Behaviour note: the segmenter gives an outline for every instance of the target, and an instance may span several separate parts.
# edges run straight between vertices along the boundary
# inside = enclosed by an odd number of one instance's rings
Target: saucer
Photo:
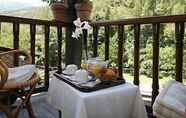
[[[62,71],[62,74],[70,76],[74,75],[75,74],[71,72],[70,74],[67,70],[63,70],[65,71]]]

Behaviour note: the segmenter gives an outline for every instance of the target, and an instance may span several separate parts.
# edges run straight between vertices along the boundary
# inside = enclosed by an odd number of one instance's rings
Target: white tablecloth
[[[50,80],[50,84],[48,92],[49,98],[48,100],[53,106],[62,111],[62,118],[147,118],[147,114],[144,105],[142,98],[139,91],[138,87],[128,83],[121,85],[102,90],[94,92],[88,93],[81,92],[73,88],[69,85],[53,77],[54,78]]]

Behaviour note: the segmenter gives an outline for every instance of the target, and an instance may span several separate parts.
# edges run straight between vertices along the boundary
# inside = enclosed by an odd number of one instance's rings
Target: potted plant
[[[90,18],[91,12],[93,7],[92,2],[91,0],[77,0],[77,4],[76,2],[75,6],[77,14],[77,18],[78,16],[82,21],[89,20],[90,20]]]
[[[54,19],[54,20],[58,21],[67,22],[68,21],[68,17],[67,8],[68,10],[67,0],[42,0],[48,3],[49,4],[52,11],[52,12]]]

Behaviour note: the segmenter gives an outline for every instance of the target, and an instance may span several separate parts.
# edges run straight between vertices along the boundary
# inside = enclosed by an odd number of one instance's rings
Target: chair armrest
[[[6,64],[1,60],[0,61],[0,89],[3,87],[7,80],[8,76],[8,68]]]
[[[12,48],[2,47],[0,45],[0,50],[1,52],[4,51],[2,52],[14,50]]]
[[[24,51],[20,50],[9,50],[11,51],[2,52],[0,53],[0,57],[6,55],[13,54],[17,54],[22,55],[26,57],[26,63],[28,64],[32,64],[32,56]]]

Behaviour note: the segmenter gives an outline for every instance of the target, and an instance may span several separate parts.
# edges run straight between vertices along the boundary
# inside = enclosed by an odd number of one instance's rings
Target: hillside
[[[34,7],[38,7],[47,5],[47,3],[42,1],[43,0],[0,0],[0,14],[1,12],[14,11],[24,9],[28,9]]]
[[[0,14],[3,15],[13,16],[22,17],[29,18],[40,19],[51,20],[52,18],[52,16],[50,8],[47,6],[43,7],[36,7],[21,9],[22,10],[7,11],[2,12],[1,10]]]
[[[21,3],[22,2],[14,2],[16,1],[7,2],[7,0],[0,0],[0,12],[13,11],[20,9],[30,8],[30,5]]]

